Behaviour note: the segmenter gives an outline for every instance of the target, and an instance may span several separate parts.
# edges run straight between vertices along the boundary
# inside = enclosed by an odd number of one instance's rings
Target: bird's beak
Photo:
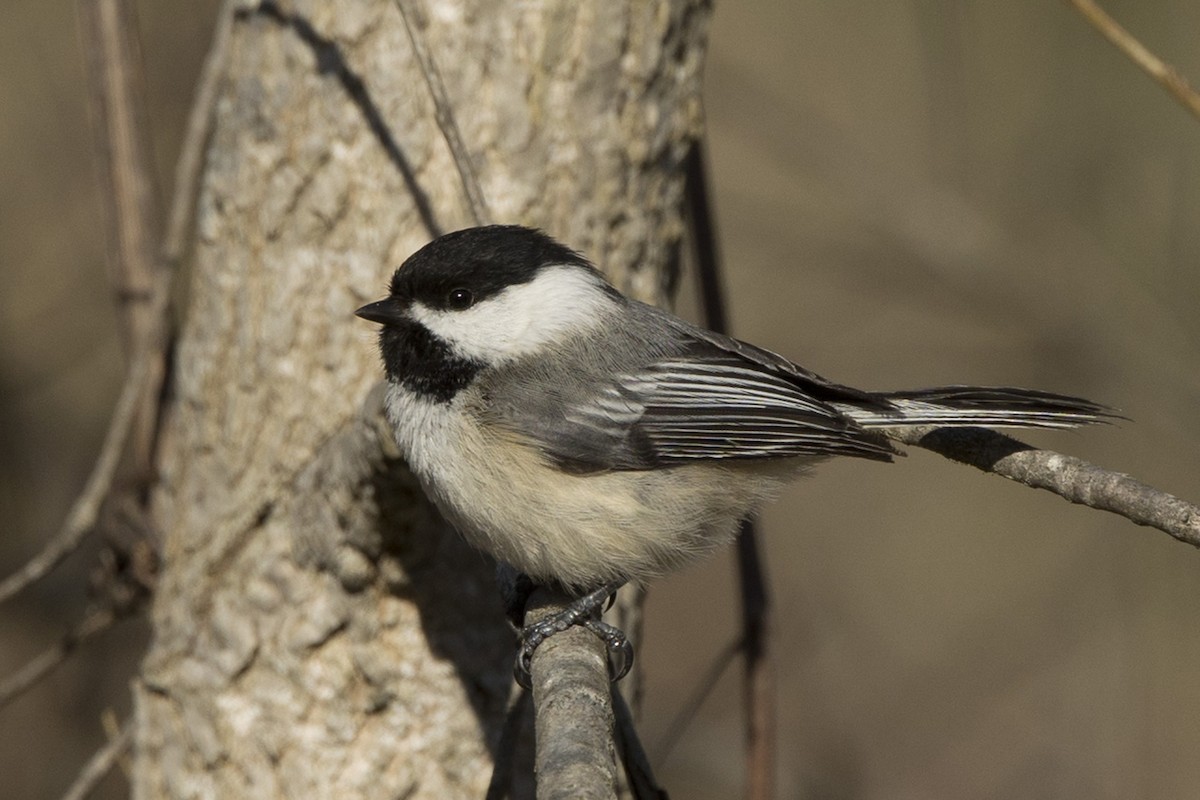
[[[395,298],[390,297],[363,306],[355,311],[355,315],[369,321],[384,325],[401,323],[405,318],[404,309]]]

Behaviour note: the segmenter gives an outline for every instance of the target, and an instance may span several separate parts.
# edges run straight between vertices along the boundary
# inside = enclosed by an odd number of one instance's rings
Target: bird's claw
[[[521,631],[519,647],[514,666],[514,676],[519,685],[527,689],[532,688],[532,659],[534,652],[546,639],[575,625],[581,625],[594,633],[604,642],[607,651],[609,671],[612,681],[617,682],[627,675],[634,661],[634,650],[626,635],[616,627],[590,617],[580,619],[568,609],[545,619],[527,626]]]

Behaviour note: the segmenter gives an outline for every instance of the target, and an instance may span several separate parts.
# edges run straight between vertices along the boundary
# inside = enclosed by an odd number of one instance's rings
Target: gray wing
[[[504,421],[564,469],[576,472],[647,469],[702,460],[757,459],[846,455],[889,461],[895,450],[832,406],[829,402],[853,402],[871,405],[887,405],[870,395],[833,384],[767,351],[690,326],[663,314],[681,338],[673,352],[649,359],[636,369],[604,373],[605,379],[585,381],[541,404],[531,397],[518,408],[508,408]],[[543,381],[543,392],[554,393],[552,381]]]
[[[567,407],[565,420],[585,431],[588,440],[610,443],[608,450],[580,460],[578,452],[560,450],[554,454],[564,466],[617,469],[643,469],[686,461],[844,455],[890,460],[892,449],[790,381],[731,355],[715,354],[703,359],[693,357],[663,360],[622,376],[587,400]]]

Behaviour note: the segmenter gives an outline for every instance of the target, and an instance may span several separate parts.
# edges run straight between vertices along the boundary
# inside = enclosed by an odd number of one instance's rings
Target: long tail
[[[1081,398],[1018,388],[996,387],[948,386],[926,389],[880,393],[881,407],[871,407],[838,403],[835,407],[865,428],[912,425],[1049,428],[1067,428],[1110,421],[1121,417],[1105,406]]]

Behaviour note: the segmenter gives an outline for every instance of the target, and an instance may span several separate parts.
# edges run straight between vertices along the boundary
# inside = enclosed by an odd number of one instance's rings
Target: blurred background
[[[1195,502],[1200,492],[1200,122],[1189,116],[1061,3],[740,1],[717,3],[707,77],[710,160],[734,332],[843,383],[878,389],[961,383],[1020,385],[1087,396],[1119,408],[1132,421],[1077,432],[1030,434],[1027,439],[1130,474]],[[894,465],[834,461],[794,487],[764,517],[764,545],[774,603],[780,798],[1170,798],[1200,796],[1200,680],[1200,554],[1159,533],[918,451]],[[124,371],[104,269],[104,237],[72,3],[7,0],[0,9],[0,514],[0,574],[16,569],[60,523],[94,459]],[[738,669],[727,674],[672,752],[659,746],[667,726],[719,651],[739,634],[733,562],[728,555],[653,585],[647,618],[645,739],[667,788],[678,798],[726,798],[740,793],[742,717]],[[105,718],[128,707],[127,683],[145,645],[145,628],[129,622],[92,644],[39,687],[0,712],[0,767],[6,797],[57,797],[104,738]],[[181,128],[215,12],[215,0],[139,4],[158,164],[167,192]],[[0,612],[0,676],[52,644],[81,614],[90,550]],[[1160,56],[1200,83],[1200,5],[1182,0],[1106,0],[1104,7]],[[121,781],[109,779],[106,796],[123,796]]]

